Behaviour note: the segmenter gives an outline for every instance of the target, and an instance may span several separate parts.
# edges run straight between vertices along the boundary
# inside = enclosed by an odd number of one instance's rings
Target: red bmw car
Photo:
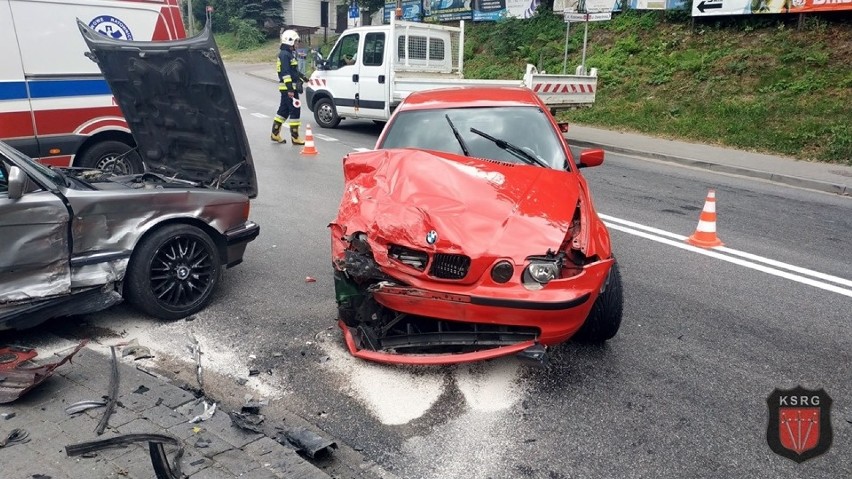
[[[581,168],[602,164],[603,150],[584,150],[576,162],[561,132],[561,128],[535,93],[525,88],[489,87],[461,87],[413,93],[400,104],[372,151],[349,154],[344,160],[345,188],[336,219],[330,224],[336,295],[340,325],[350,352],[357,357],[385,363],[446,364],[475,361],[511,354],[538,361],[546,360],[546,347],[574,338],[592,342],[608,341],[618,332],[622,315],[622,286],[608,231],[596,213]]]

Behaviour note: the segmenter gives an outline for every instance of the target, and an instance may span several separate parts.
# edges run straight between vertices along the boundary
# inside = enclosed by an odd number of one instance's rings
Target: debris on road
[[[201,414],[196,416],[189,421],[189,423],[195,423],[205,421],[211,418],[215,413],[217,404],[215,402],[210,405],[204,400],[204,412]]]
[[[133,339],[127,343],[127,345],[122,348],[122,358],[129,356],[133,356],[134,360],[146,359],[154,357],[149,348],[139,345],[137,339]]]
[[[88,340],[84,340],[76,346],[74,350],[57,362],[47,364],[37,365],[31,361],[39,354],[34,349],[8,346],[0,349],[0,404],[10,403],[16,400],[40,384],[53,374],[54,370],[69,361],[87,344]]]
[[[282,433],[276,436],[275,440],[281,444],[287,446],[294,448],[297,452],[302,452],[312,459],[318,459],[332,454],[333,450],[339,448],[335,442],[328,440],[305,428],[296,427],[284,430],[282,428],[278,428]]]
[[[260,374],[260,371],[257,369],[250,369],[249,372],[249,376],[256,376]]]
[[[161,434],[126,434],[128,435],[117,436],[107,439],[75,444],[66,446],[66,453],[68,457],[82,456],[108,448],[125,446],[139,442],[147,442],[149,446],[149,451],[156,478],[161,479],[177,479],[182,477],[180,470],[180,460],[184,453],[183,443],[177,437]],[[170,463],[165,451],[164,444],[172,445],[178,448]]]
[[[4,413],[0,414],[0,418],[4,419],[5,420],[9,420],[15,417],[16,415],[16,413],[12,412],[10,413]]]
[[[16,444],[23,444],[29,442],[29,433],[23,429],[17,428],[11,431],[6,437],[0,440],[0,448],[2,448]]]
[[[150,389],[143,385],[140,385],[137,389],[132,392],[135,394],[144,394],[150,390]]]
[[[108,399],[105,412],[98,424],[95,431],[98,436],[102,435],[108,423],[109,418],[115,409],[118,396],[119,380],[118,360],[116,354],[115,346],[111,346],[111,373],[108,396]]]
[[[264,422],[264,416],[259,414],[242,412],[233,411],[228,414],[230,415],[233,425],[234,425],[242,429],[258,433],[263,433],[263,429],[259,426]]]
[[[310,276],[307,276],[305,280],[306,283],[312,283],[316,282],[316,279]]]
[[[73,404],[69,406],[65,409],[66,413],[70,415],[78,414],[90,409],[98,407],[103,407],[107,405],[107,402],[103,400],[85,400]]]
[[[201,351],[200,345],[194,334],[191,337],[193,344],[190,346],[196,366],[196,377],[198,384],[199,390],[203,392],[204,390],[202,378]]]

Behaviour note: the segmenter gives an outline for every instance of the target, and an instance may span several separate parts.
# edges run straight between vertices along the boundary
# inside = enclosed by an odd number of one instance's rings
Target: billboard
[[[757,14],[804,13],[833,11],[852,10],[852,0],[692,0],[692,16],[711,16]]]
[[[403,0],[401,5],[402,9],[402,20],[409,21],[418,22],[422,21],[423,12],[422,11],[422,6],[424,1],[428,2],[429,0]],[[383,23],[389,23],[391,15],[395,15],[396,1],[392,0],[385,0]]]
[[[525,19],[533,16],[541,0],[472,0],[471,4],[473,21],[496,21],[507,17],[511,17]]]
[[[472,20],[472,15],[471,0],[423,0],[424,15],[427,21],[435,21],[442,22],[447,21]]]

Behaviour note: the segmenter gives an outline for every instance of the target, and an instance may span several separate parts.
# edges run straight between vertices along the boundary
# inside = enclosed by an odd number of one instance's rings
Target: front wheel
[[[166,226],[154,232],[143,240],[134,252],[126,274],[124,292],[130,303],[147,314],[161,319],[174,320],[189,316],[204,308],[209,302],[221,275],[221,266],[217,249],[210,237],[198,227],[180,224]]]
[[[614,261],[608,276],[604,283],[604,289],[597,298],[585,322],[574,337],[579,341],[589,343],[602,343],[612,338],[617,334],[622,320],[623,296],[621,278],[617,263]]]
[[[325,97],[316,102],[313,108],[315,120],[318,125],[322,127],[331,129],[336,127],[339,124],[340,120],[333,102],[330,98]]]
[[[88,148],[80,157],[77,162],[78,166],[90,168],[95,168],[120,175],[140,174],[144,172],[144,168],[142,160],[139,154],[135,151],[130,151],[132,147],[122,142],[113,140],[108,140],[97,143]]]

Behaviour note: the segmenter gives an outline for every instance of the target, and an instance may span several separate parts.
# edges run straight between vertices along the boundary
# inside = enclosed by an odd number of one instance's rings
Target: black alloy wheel
[[[187,225],[169,225],[153,233],[144,240],[135,254],[128,269],[128,280],[124,289],[130,301],[138,308],[153,316],[164,319],[179,319],[195,313],[207,305],[220,278],[221,266],[216,246],[206,233],[196,227]]]

